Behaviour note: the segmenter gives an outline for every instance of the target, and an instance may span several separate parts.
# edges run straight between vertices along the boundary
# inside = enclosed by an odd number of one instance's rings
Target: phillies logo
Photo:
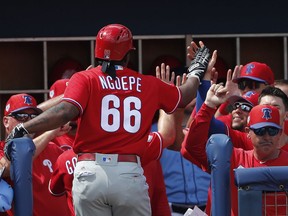
[[[255,95],[255,92],[251,91],[249,91],[245,93],[245,97],[247,98],[251,98],[251,96]]]
[[[248,64],[246,68],[245,74],[246,73],[247,74],[251,74],[252,73],[252,69],[256,67],[255,66],[254,64]]]
[[[30,96],[26,95],[23,96],[24,102],[24,104],[32,105],[33,103],[32,102],[32,98]]]
[[[271,116],[272,110],[268,108],[263,108],[262,110],[263,116],[261,117],[267,120],[271,119],[273,117]]]
[[[110,50],[105,49],[104,52],[104,59],[110,59]]]

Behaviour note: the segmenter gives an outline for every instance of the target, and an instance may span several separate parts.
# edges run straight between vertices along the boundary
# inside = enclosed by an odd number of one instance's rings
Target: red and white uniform
[[[234,130],[228,127],[229,131],[229,135],[234,146],[231,161],[231,167],[230,176],[232,192],[231,215],[238,215],[238,197],[237,188],[234,183],[234,174],[233,169],[237,168],[241,166],[245,168],[252,167],[279,166],[288,166],[288,152],[281,150],[279,157],[276,159],[268,161],[265,163],[260,163],[253,155],[253,150],[248,150],[253,148],[250,139],[247,139],[247,134],[236,130]],[[205,149],[209,131],[210,121],[215,113],[216,109],[211,108],[203,104],[191,124],[189,129],[189,133],[186,135],[182,145],[181,153],[183,154],[185,158],[195,163],[206,171],[207,171],[207,158]],[[208,198],[206,210],[209,216],[211,209],[211,187],[208,193]],[[268,212],[272,209],[267,209]]]
[[[69,212],[67,202],[65,197],[56,197],[50,194],[48,187],[49,180],[54,168],[55,163],[59,155],[61,155],[63,152],[59,147],[52,142],[50,142],[42,152],[38,156],[38,157],[33,160],[32,176],[33,194],[33,216],[43,216],[60,215],[66,216],[70,215]],[[3,154],[3,149],[5,142],[3,141],[0,145],[1,150],[0,153],[0,158]],[[8,211],[8,215],[13,215],[12,211]]]
[[[65,92],[63,100],[72,103],[77,106],[80,112],[77,133],[73,148],[75,153],[87,152],[129,154],[135,154],[141,157],[145,149],[145,143],[151,127],[153,116],[158,109],[162,109],[168,113],[173,112],[177,107],[181,99],[181,93],[177,87],[166,83],[154,77],[140,74],[130,69],[120,66],[115,66],[117,75],[116,81],[109,76],[101,71],[101,66],[89,70],[74,74],[70,80]]]
[[[64,151],[72,148],[73,147],[73,143],[75,138],[76,137],[68,134],[64,134],[64,135],[57,137],[53,139],[53,142],[63,150],[64,150]]]
[[[63,215],[70,215],[69,212],[67,202],[65,197],[56,197],[50,194],[48,187],[50,177],[53,172],[54,166],[59,155],[61,155],[63,152],[58,146],[51,142],[47,146],[38,156],[33,162],[33,171],[32,175],[33,181],[32,180],[33,188],[33,203],[34,207],[33,214],[35,216],[39,215],[40,216]]]
[[[152,211],[153,215],[169,215],[170,211],[167,198],[166,196],[159,196],[161,195],[166,194],[165,184],[163,179],[156,177],[159,175],[161,175],[162,171],[161,165],[159,163],[159,159],[161,156],[162,150],[163,148],[161,135],[157,132],[149,133],[148,139],[146,143],[146,149],[141,161],[149,188],[149,193]],[[58,196],[66,195],[67,201],[70,211],[70,215],[75,215],[73,203],[72,192],[72,184],[74,171],[76,164],[77,160],[77,156],[71,148],[70,150],[64,151],[58,158],[54,166],[54,170],[51,176],[49,184],[49,190],[53,195]]]
[[[63,152],[58,158],[56,162],[54,167],[54,171],[51,176],[49,184],[49,190],[53,195],[57,196],[61,196],[65,194],[70,212],[70,215],[75,215],[72,196],[72,186],[74,170],[77,162],[77,155],[73,152],[73,148]]]
[[[186,135],[182,144],[181,152],[184,157],[188,160],[201,167],[205,170],[207,167],[207,158],[205,150],[206,143],[208,139],[208,135],[210,124],[210,122],[214,115],[216,111],[216,109],[208,107],[204,102],[200,109],[197,113],[196,116],[191,123],[189,130],[193,130],[193,132]],[[228,134],[226,134],[230,137],[234,147],[249,150],[254,149],[250,139],[247,138],[247,134],[233,129],[229,125],[225,125],[227,126]],[[195,134],[199,134],[197,137],[197,144],[191,145],[192,142],[195,141]]]

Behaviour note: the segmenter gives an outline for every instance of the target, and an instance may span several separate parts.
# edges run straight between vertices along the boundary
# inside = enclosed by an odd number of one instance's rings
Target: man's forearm
[[[43,132],[57,128],[65,124],[77,116],[79,112],[77,108],[73,105],[67,102],[62,102],[44,112],[35,118],[30,120],[30,121],[24,123],[24,126],[26,130],[30,133],[34,133]]]

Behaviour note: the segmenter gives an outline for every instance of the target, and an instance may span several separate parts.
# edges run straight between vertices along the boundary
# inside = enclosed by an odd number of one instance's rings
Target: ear
[[[288,112],[285,112],[285,115],[284,120],[286,120],[287,122],[288,118]]]
[[[5,115],[3,118],[3,124],[6,129],[9,125],[8,121],[9,121],[7,117]]]
[[[245,127],[245,131],[247,134],[247,138],[250,139],[251,138],[250,133],[250,128],[249,127]]]

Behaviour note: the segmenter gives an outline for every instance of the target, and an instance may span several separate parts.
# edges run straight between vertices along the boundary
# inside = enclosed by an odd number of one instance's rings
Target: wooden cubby
[[[85,67],[91,65],[95,65],[94,56],[95,37],[65,37],[61,38],[4,38],[0,39],[0,114],[2,120],[5,103],[12,94],[20,93],[24,92],[33,95],[39,103],[47,99],[50,86],[49,80],[49,76],[53,67],[58,60],[65,57],[70,57],[76,59]],[[184,62],[189,67],[189,62],[186,57],[186,49],[192,40],[198,43],[201,39],[212,51],[217,49],[218,53],[225,61],[229,68],[233,69],[236,64],[245,64],[251,61],[255,61],[264,62],[269,65],[274,72],[276,79],[284,78],[287,79],[287,34],[246,34],[244,35],[172,35],[134,36],[134,44],[137,50],[132,54],[131,61],[131,67],[141,73],[146,74],[151,70],[151,65],[156,58],[161,55],[172,55]],[[0,137],[4,140],[4,129],[2,125]]]

